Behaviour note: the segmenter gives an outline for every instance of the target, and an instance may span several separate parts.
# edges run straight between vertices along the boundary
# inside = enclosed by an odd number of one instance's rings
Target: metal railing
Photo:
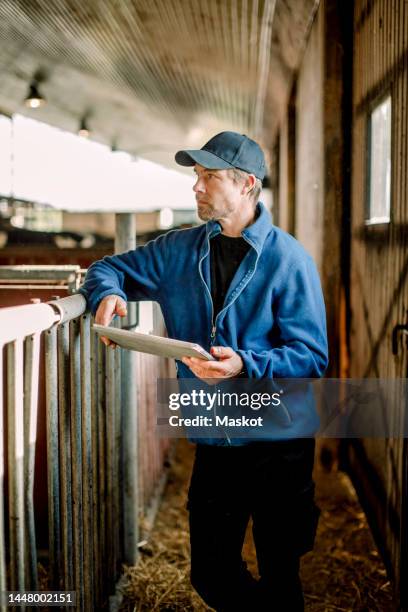
[[[58,286],[65,286],[68,292],[72,294],[76,292],[80,285],[82,277],[86,271],[82,269],[77,265],[8,265],[10,266],[2,265],[0,268],[0,289],[11,288],[19,289],[23,288],[26,289],[31,287],[30,282],[36,288],[42,287],[46,289],[51,289],[58,290]]]
[[[121,420],[121,352],[105,348],[92,331],[91,316],[81,295],[75,295],[51,302],[0,309],[0,375],[3,382],[0,399],[0,590],[38,590],[37,553],[33,495],[40,362],[44,359],[46,405],[49,562],[48,585],[50,589],[77,591],[77,610],[89,611],[99,609],[113,591],[119,574],[128,529],[134,531],[134,526],[124,519],[122,488],[123,470],[120,452]]]

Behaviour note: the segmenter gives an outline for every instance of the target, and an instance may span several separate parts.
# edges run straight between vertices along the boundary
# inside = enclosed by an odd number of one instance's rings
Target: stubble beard
[[[197,201],[197,213],[199,218],[203,221],[217,221],[226,217],[231,210],[228,206],[225,206],[223,210],[215,210],[211,204],[207,203],[200,205]]]
[[[203,207],[198,207],[197,212],[199,218],[203,221],[215,220],[215,217],[214,212],[211,208]]]

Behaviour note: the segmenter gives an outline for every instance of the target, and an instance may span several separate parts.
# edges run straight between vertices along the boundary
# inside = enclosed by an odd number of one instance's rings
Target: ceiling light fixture
[[[46,103],[46,99],[40,94],[38,87],[38,81],[34,80],[30,83],[27,96],[24,101],[25,105],[29,108],[34,109],[44,105]]]
[[[87,123],[87,118],[84,116],[81,120],[78,132],[78,135],[84,138],[88,138],[90,135],[90,130]]]

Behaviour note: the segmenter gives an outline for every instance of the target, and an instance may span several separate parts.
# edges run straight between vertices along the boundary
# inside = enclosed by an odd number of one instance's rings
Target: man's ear
[[[245,183],[245,192],[247,196],[250,192],[251,192],[254,187],[256,182],[256,178],[254,174],[248,174],[248,176]]]

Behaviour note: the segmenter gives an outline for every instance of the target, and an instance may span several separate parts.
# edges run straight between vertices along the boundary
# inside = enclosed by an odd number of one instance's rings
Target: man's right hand
[[[95,323],[100,325],[109,326],[109,325],[116,314],[122,317],[127,316],[127,306],[125,301],[120,297],[116,295],[109,295],[102,299],[95,314]],[[101,340],[106,346],[117,347],[116,343],[106,337],[101,336]]]

